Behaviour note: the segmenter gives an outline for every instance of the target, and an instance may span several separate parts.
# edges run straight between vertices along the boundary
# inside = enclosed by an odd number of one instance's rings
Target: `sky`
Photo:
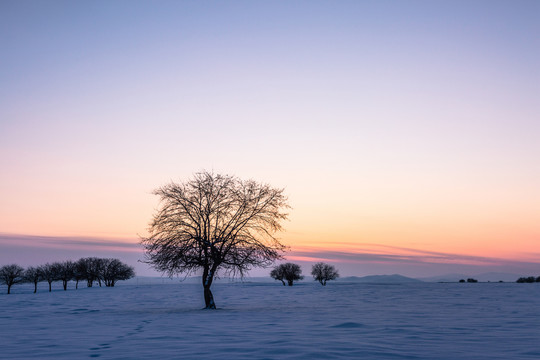
[[[413,276],[494,271],[540,276],[540,3],[536,1],[274,1],[20,1],[0,1],[0,265],[15,261],[25,266],[86,256],[118,257],[135,266],[139,275],[156,274],[138,259],[143,259],[139,238],[145,235],[159,199],[151,191],[171,181],[182,182],[203,169],[283,187],[292,207],[279,239],[290,248],[285,259],[301,263],[306,273],[314,261],[331,262],[345,275],[400,274]]]

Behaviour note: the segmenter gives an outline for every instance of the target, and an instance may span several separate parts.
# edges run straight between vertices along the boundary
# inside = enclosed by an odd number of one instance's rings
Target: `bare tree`
[[[103,259],[103,266],[102,277],[104,282],[107,287],[114,287],[116,282],[119,280],[126,280],[131,278],[135,276],[134,268],[123,263],[117,259],[108,259]]]
[[[92,259],[92,270],[95,275],[96,275],[96,279],[100,288],[102,285],[103,278],[103,274],[105,270],[105,259],[95,257],[90,259]]]
[[[29,267],[24,271],[24,276],[25,282],[33,283],[34,285],[34,293],[38,292],[37,291],[37,284],[44,279],[42,279],[42,273],[40,268],[38,267]]]
[[[288,217],[284,210],[288,208],[287,201],[282,189],[278,189],[250,180],[244,181],[232,176],[202,172],[194,175],[193,179],[182,183],[171,183],[153,191],[161,198],[160,206],[150,225],[148,237],[140,239],[146,254],[146,262],[152,265],[155,269],[171,276],[182,273],[187,275],[202,270],[202,280],[204,291],[205,305],[207,309],[215,309],[216,306],[210,289],[214,278],[220,271],[232,276],[242,276],[254,266],[268,266],[274,261],[281,258],[280,252],[284,250],[284,246],[274,237],[275,232],[282,230],[281,221]]]
[[[46,264],[39,267],[39,268],[41,272],[43,280],[47,281],[47,282],[49,286],[49,292],[53,291],[52,290],[52,282],[59,280],[58,277],[58,269],[57,265],[48,263]]]
[[[0,283],[7,285],[7,294],[10,294],[11,287],[15,284],[19,283],[24,282],[24,270],[21,266],[14,264],[9,265],[5,265],[0,268]]]
[[[276,280],[278,280],[282,282],[283,286],[286,286],[285,279],[284,268],[281,266],[277,266],[270,272],[270,276]]]
[[[76,284],[76,289],[78,289],[78,285],[79,281],[84,280],[86,279],[87,271],[86,263],[83,259],[79,259],[75,264],[75,267],[73,275],[73,280],[75,280]]]
[[[100,274],[103,268],[102,259],[95,257],[88,257],[86,258],[82,258],[78,260],[76,268],[76,275],[80,280],[85,279],[87,282],[87,287],[92,287],[97,280],[101,287],[101,281]]]
[[[285,279],[288,285],[292,286],[294,281],[303,279],[303,276],[301,275],[302,271],[299,265],[291,263],[287,263],[276,266],[271,272],[270,276],[276,280],[280,280],[285,287]]]
[[[340,276],[338,272],[334,266],[320,262],[313,265],[311,273],[316,281],[320,281],[321,285],[325,286],[327,281],[336,279]]]
[[[73,279],[75,272],[76,268],[76,264],[72,261],[67,261],[54,263],[53,266],[56,273],[57,279],[62,281],[64,291],[68,290],[67,289],[67,283]]]

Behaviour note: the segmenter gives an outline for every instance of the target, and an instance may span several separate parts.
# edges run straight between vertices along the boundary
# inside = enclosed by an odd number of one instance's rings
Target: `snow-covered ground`
[[[198,284],[164,281],[158,284],[131,283],[113,288],[71,288],[65,292],[57,285],[51,294],[46,291],[46,284],[41,284],[37,294],[33,294],[28,286],[14,286],[12,295],[6,295],[2,286],[0,298],[0,359],[75,359],[92,358],[117,359],[424,359],[540,359],[540,284],[492,283],[461,284],[417,283],[384,285],[334,282],[325,287],[306,281],[292,287],[284,287],[277,283],[216,283],[213,290],[219,310],[203,310],[202,287]]]

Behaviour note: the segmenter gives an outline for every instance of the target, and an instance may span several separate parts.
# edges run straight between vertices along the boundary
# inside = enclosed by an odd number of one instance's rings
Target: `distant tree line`
[[[26,269],[16,264],[7,265],[0,267],[0,284],[7,285],[7,293],[10,294],[12,285],[23,283],[30,283],[34,284],[34,293],[37,293],[37,286],[39,282],[48,282],[49,293],[52,291],[52,283],[58,281],[62,281],[63,290],[67,290],[68,281],[75,281],[75,288],[78,289],[79,281],[85,281],[88,288],[95,284],[104,285],[108,287],[113,287],[117,281],[130,279],[135,276],[134,268],[123,263],[119,259],[109,258],[86,257],[82,258],[77,261],[68,261],[48,263],[35,267],[31,266]]]
[[[531,276],[527,277],[521,277],[515,282],[520,283],[529,283],[540,282],[540,276],[538,277]]]

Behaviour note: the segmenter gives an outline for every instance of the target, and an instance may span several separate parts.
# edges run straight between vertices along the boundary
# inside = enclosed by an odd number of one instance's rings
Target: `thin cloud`
[[[105,238],[81,237],[69,237],[47,236],[24,235],[14,234],[0,234],[0,244],[3,246],[15,247],[46,248],[81,249],[81,248],[101,250],[108,249],[113,249],[127,251],[139,251],[141,248],[137,241],[121,241],[117,239]]]
[[[446,253],[391,246],[369,244],[370,249],[366,249],[366,252],[359,251],[349,252],[343,251],[325,250],[314,248],[305,248],[291,251],[287,257],[302,259],[306,259],[331,260],[341,262],[362,264],[371,263],[380,263],[411,265],[430,264],[434,265],[439,264],[456,264],[485,266],[504,265],[521,265],[530,266],[538,264],[532,262],[486,257]],[[377,252],[373,247],[379,247],[382,251]],[[393,253],[388,252],[393,249]]]

